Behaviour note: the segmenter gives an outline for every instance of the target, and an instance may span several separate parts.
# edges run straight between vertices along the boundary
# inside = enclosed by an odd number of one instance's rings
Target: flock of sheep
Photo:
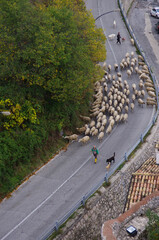
[[[76,129],[81,134],[85,136],[78,140],[79,135],[75,134],[69,136],[65,136],[66,139],[73,140],[77,140],[80,142],[85,143],[89,141],[91,136],[97,136],[99,140],[102,140],[105,134],[110,134],[115,124],[122,123],[128,121],[129,113],[134,111],[136,101],[140,107],[145,104],[150,105],[157,105],[154,85],[150,77],[149,71],[147,66],[144,61],[143,57],[140,55],[137,57],[134,56],[134,52],[126,53],[125,57],[121,61],[119,65],[115,63],[114,66],[108,65],[104,61],[103,68],[105,72],[103,78],[99,81],[95,82],[94,86],[94,90],[95,94],[93,96],[94,100],[91,106],[90,112],[90,116],[80,116],[85,123],[83,127]],[[138,83],[137,84],[130,81],[133,74],[136,74],[137,79]],[[122,76],[125,70],[127,75],[127,80],[123,80]]]

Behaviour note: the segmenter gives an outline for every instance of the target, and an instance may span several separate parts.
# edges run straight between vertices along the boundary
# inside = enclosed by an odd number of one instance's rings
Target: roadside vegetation
[[[0,200],[15,188],[27,176],[50,159],[56,152],[68,143],[60,135],[72,133],[78,125],[79,128],[83,124],[79,118],[79,114],[87,114],[92,99],[93,87],[93,83],[102,77],[103,72],[97,63],[104,61],[106,57],[105,42],[105,37],[101,29],[96,28],[94,19],[91,12],[87,11],[83,1],[81,0],[53,0],[11,0],[9,1],[1,0],[0,5],[1,12],[0,17],[0,109],[1,112],[7,111],[10,115],[0,114]]]

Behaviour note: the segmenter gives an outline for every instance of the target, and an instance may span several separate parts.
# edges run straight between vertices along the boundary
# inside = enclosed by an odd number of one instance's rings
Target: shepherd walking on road
[[[94,145],[93,148],[91,150],[95,158],[94,162],[96,165],[97,159],[97,155],[99,154],[98,150]]]
[[[120,32],[118,32],[117,37],[117,42],[115,43],[120,43],[121,45],[121,37]]]

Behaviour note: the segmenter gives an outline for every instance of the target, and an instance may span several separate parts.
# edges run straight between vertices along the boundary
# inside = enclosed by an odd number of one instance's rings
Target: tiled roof
[[[159,165],[156,164],[156,159],[154,158],[149,158],[136,172],[132,174],[132,177],[128,194],[127,198],[127,202],[125,207],[125,211],[126,211],[132,207],[135,203],[140,201],[145,197],[149,195],[153,192],[155,191],[159,191]]]

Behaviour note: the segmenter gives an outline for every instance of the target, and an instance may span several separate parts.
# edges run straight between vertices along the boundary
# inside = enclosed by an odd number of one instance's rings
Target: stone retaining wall
[[[121,214],[123,213],[124,208],[132,173],[136,171],[148,158],[155,156],[155,141],[159,139],[159,119],[151,131],[151,135],[147,139],[146,141],[129,162],[126,163],[122,170],[117,173],[110,179],[111,184],[108,188],[101,187],[94,196],[87,201],[85,208],[82,208],[76,211],[74,218],[73,218],[67,222],[65,227],[62,228],[63,233],[59,235],[54,239],[59,240],[101,240],[101,227],[104,222],[108,220],[117,218]]]

